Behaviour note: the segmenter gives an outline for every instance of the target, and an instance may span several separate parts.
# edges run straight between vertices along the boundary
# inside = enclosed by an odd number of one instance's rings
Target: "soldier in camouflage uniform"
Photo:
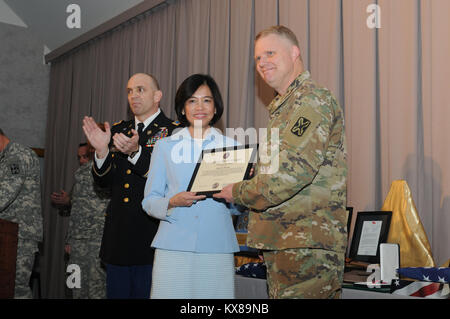
[[[109,190],[101,188],[95,184],[91,173],[92,161],[89,161],[81,166],[75,173],[75,182],[73,188],[71,201],[72,205],[68,231],[67,242],[70,246],[70,264],[75,264],[79,266],[81,271],[81,287],[73,289],[73,295],[75,299],[102,299],[106,298],[106,273],[99,257],[106,208],[110,198]]]
[[[42,240],[43,228],[41,210],[41,198],[40,167],[37,155],[30,149],[19,144],[9,140],[0,128],[0,218],[17,223],[19,224],[18,243],[16,266],[15,293],[15,298],[32,298],[32,292],[29,286],[29,282],[34,260],[34,255],[38,250],[38,242]]]
[[[59,214],[62,216],[70,216],[71,202],[71,196],[73,189],[68,193],[63,190],[59,192],[53,192],[50,197],[52,202],[59,210]],[[78,149],[77,155],[80,166],[92,160],[92,147],[86,143],[80,143]]]
[[[290,29],[282,26],[276,26],[263,31],[256,37],[255,48],[256,67],[262,77],[278,94],[268,107],[270,114],[268,129],[268,141],[272,140],[273,128],[279,128],[279,152],[272,156],[278,156],[279,167],[272,167],[276,160],[267,163],[259,162],[256,175],[252,179],[228,186],[215,196],[250,208],[247,245],[264,250],[264,258],[267,268],[267,279],[270,298],[339,298],[342,285],[347,237],[346,220],[346,177],[347,173],[343,111],[330,91],[319,86],[311,80],[309,72],[304,70],[297,39]],[[271,149],[270,142],[267,148]]]

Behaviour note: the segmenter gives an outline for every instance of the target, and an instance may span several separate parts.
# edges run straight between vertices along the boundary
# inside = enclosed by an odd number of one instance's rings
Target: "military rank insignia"
[[[146,142],[146,147],[153,147],[154,145],[158,140],[168,136],[168,130],[166,127],[162,127],[158,133],[157,133]]]
[[[291,132],[296,135],[300,137],[302,136],[311,124],[311,121],[307,119],[304,117],[300,117],[295,124],[291,129]]]
[[[11,173],[14,175],[16,175],[20,173],[20,170],[18,165],[16,164],[12,164],[10,167]]]

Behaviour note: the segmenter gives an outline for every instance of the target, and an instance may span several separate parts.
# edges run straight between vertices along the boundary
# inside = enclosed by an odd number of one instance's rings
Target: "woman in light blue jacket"
[[[233,146],[237,144],[233,139],[228,138],[211,126],[220,119],[223,112],[223,103],[217,84],[210,76],[197,74],[187,78],[180,86],[176,93],[175,107],[178,118],[183,128],[169,137],[159,140],[154,147],[142,205],[144,210],[150,215],[161,220],[158,231],[152,243],[152,247],[156,248],[153,268],[151,298],[234,298],[234,254],[239,248],[232,222],[231,214],[238,214],[237,210],[232,206],[201,195],[186,191],[202,150]]]

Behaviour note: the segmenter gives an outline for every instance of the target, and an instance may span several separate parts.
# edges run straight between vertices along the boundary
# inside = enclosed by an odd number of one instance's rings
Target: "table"
[[[235,295],[236,299],[268,299],[267,284],[265,279],[261,279],[241,276],[242,275],[235,275]],[[343,288],[341,299],[425,299],[423,298],[415,297],[398,295],[387,292],[382,292],[370,289],[370,288],[365,289],[357,288],[353,288],[348,286]]]
[[[406,296],[402,295],[392,294],[388,292],[380,292],[373,290],[369,288],[365,289],[353,288],[348,287],[342,289],[342,294],[341,299],[423,299],[425,298]]]

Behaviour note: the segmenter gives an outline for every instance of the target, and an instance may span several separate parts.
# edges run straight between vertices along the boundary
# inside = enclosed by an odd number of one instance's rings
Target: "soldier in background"
[[[255,57],[256,67],[260,75],[268,85],[275,89],[278,94],[268,107],[270,118],[268,126],[268,141],[273,128],[279,128],[279,155],[277,167],[271,167],[277,160],[267,163],[259,162],[256,174],[252,179],[226,186],[216,197],[250,208],[247,245],[262,250],[267,268],[267,279],[270,298],[340,298],[347,240],[346,219],[346,177],[347,173],[343,111],[330,91],[317,85],[304,68],[297,39],[291,30],[282,26],[274,26],[257,34],[255,45]],[[270,144],[267,149],[272,149]]]
[[[101,188],[94,182],[91,170],[94,149],[88,144],[88,161],[81,161],[83,157],[79,157],[81,166],[75,173],[75,181],[71,195],[71,210],[68,233],[66,242],[70,250],[70,264],[75,264],[79,266],[81,271],[81,287],[73,289],[73,297],[76,299],[102,299],[106,298],[106,273],[105,268],[99,257],[105,217],[105,213],[110,197],[110,190]],[[100,128],[104,129],[103,124],[97,124]]]
[[[5,136],[3,131],[0,128],[0,218],[20,224],[19,225],[18,242],[16,266],[15,293],[14,298],[32,299],[32,292],[29,286],[29,282],[35,256],[35,254],[38,250],[38,244],[42,239],[43,227],[41,209],[41,198],[40,165],[37,155],[30,149],[12,141]]]
[[[57,208],[60,216],[69,218],[72,204],[71,199],[73,190],[73,186],[69,193],[64,190],[58,192],[54,192],[50,195],[52,204]],[[86,143],[80,143],[78,148],[77,155],[80,167],[85,164],[92,160],[93,150],[91,146]],[[64,258],[66,262],[68,261],[70,252],[70,247],[67,243],[65,246],[65,254]]]
[[[101,188],[95,184],[91,172],[94,150],[90,144],[86,143],[80,143],[77,154],[80,167],[75,173],[75,182],[69,194],[63,190],[59,192],[53,192],[51,196],[52,203],[56,205],[59,209],[59,213],[64,216],[70,216],[68,232],[66,238],[65,253],[70,256],[69,264],[74,264],[80,266],[81,276],[81,288],[73,288],[72,294],[75,299],[102,299],[106,298],[106,274],[104,266],[99,258],[99,254],[104,222],[104,216],[110,197],[110,191],[106,189]],[[104,131],[104,124],[96,124]]]
[[[53,192],[51,195],[51,200],[54,205],[58,208],[61,216],[69,216],[71,207],[71,195],[72,189],[68,194],[64,189],[59,192]],[[92,158],[92,148],[86,143],[80,143],[78,148],[77,155],[80,166],[89,162]]]

